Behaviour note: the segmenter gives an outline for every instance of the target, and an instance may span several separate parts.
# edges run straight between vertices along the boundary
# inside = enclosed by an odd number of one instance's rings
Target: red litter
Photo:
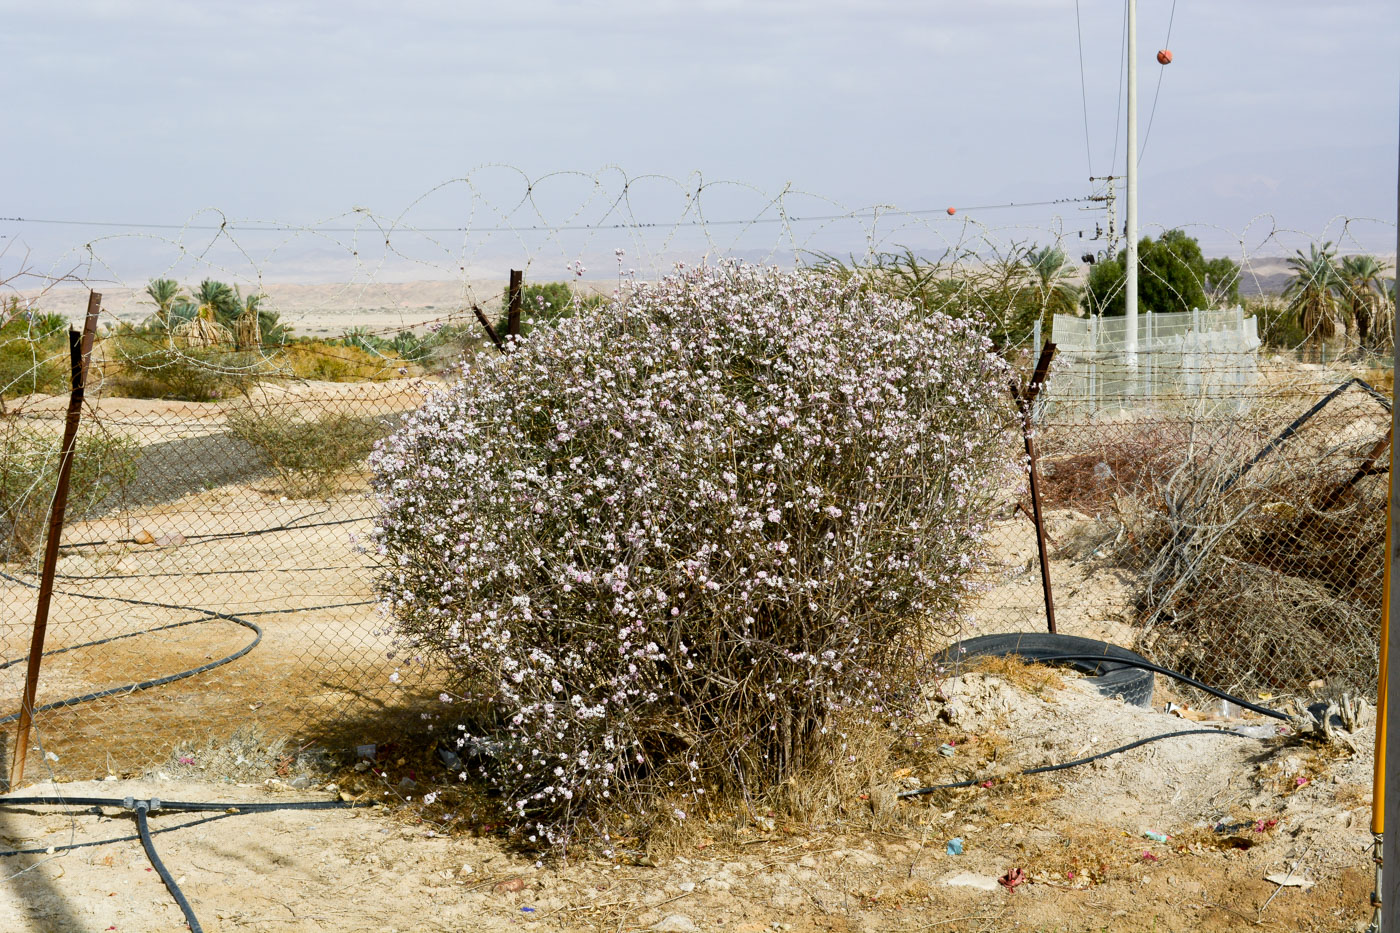
[[[1014,890],[1016,886],[1020,885],[1028,880],[1023,869],[1019,868],[1013,868],[998,879],[998,883],[1010,890]]]

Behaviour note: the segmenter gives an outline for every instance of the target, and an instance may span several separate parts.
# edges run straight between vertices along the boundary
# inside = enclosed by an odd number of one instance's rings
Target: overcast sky
[[[483,223],[482,198],[512,208],[528,176],[617,165],[628,174],[738,181],[771,195],[789,184],[850,209],[887,203],[909,210],[962,207],[957,219],[1052,230],[1057,215],[1071,234],[1095,220],[1073,204],[1000,213],[978,206],[1084,196],[1090,174],[1122,173],[1123,145],[1118,106],[1124,0],[1080,0],[1087,99],[1082,99],[1074,0],[781,0],[404,2],[0,1],[0,63],[8,92],[0,166],[0,216],[176,224],[211,206],[233,217],[309,224],[359,208],[395,218],[435,185],[465,175],[480,183],[433,196],[409,212],[413,225]],[[1227,243],[1258,214],[1271,214],[1280,225],[1338,239],[1338,216],[1365,218],[1346,233],[1371,249],[1394,250],[1400,17],[1393,0],[1178,0],[1170,31],[1175,62],[1163,71],[1154,58],[1166,41],[1173,0],[1139,0],[1141,128],[1145,135],[1160,74],[1161,88],[1141,163],[1143,224],[1188,225]],[[61,247],[114,231],[0,222],[0,234],[25,243],[42,263]],[[539,186],[547,222],[568,222],[588,187],[557,181]],[[639,194],[632,216],[669,222],[684,212],[681,185],[669,194]],[[706,215],[753,216],[762,198],[738,189],[710,200]],[[505,163],[523,174],[471,170],[485,163]],[[601,216],[595,204],[577,215],[585,221]]]

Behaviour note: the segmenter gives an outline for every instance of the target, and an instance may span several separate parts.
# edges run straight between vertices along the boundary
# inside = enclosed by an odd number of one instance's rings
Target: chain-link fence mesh
[[[1058,392],[1053,370],[1035,415],[1040,491],[1057,630],[1135,647],[1160,663],[1237,694],[1302,694],[1328,688],[1375,692],[1389,461],[1390,399],[1353,366],[1313,367],[1276,355],[1260,361],[1255,379],[1226,393],[1206,391],[1215,373],[1200,371],[1200,390],[1112,399],[1081,394],[1082,380],[1067,379]],[[991,535],[992,549],[976,622],[989,631],[1044,631],[1048,623],[1029,490],[1007,497]],[[1233,359],[1221,366],[1234,379]]]
[[[107,396],[110,376],[100,377],[80,428],[87,471],[77,471],[58,567],[38,703],[43,706],[107,691],[112,694],[39,712],[34,725],[50,764],[56,758],[69,773],[129,773],[166,759],[175,747],[257,726],[269,735],[308,735],[308,740],[353,745],[361,736],[334,732],[403,704],[413,686],[394,684],[390,640],[374,606],[372,561],[363,546],[372,518],[364,460],[371,445],[422,400],[421,380],[402,379],[314,386],[258,382],[227,401],[183,404]],[[19,698],[39,575],[38,527],[10,519],[0,595],[6,607],[4,656],[11,659],[3,689]],[[49,457],[64,413],[57,397],[4,422],[6,467],[26,457]],[[13,513],[46,509],[53,492],[48,471],[14,504]],[[369,722],[361,727],[369,736],[387,727]]]
[[[1009,355],[1027,355],[1061,314],[1066,347],[1033,411],[1057,628],[1130,646],[1225,689],[1278,694],[1328,685],[1374,690],[1389,446],[1388,343],[1393,296],[1378,275],[1328,278],[1314,251],[1289,267],[1280,257],[1323,238],[1281,231],[1221,240],[1234,265],[1223,284],[1218,267],[1200,295],[1243,310],[1224,314],[1252,344],[1218,346],[1216,317],[1150,318],[1137,363],[1099,339],[1121,325],[1066,253],[1080,253],[1075,230],[1054,216],[999,227],[937,211],[834,211],[828,201],[734,186],[567,174],[522,182],[518,198],[491,198],[481,177],[435,190],[397,218],[359,212],[311,227],[198,218],[175,235],[133,227],[57,253],[48,273],[0,251],[9,298],[0,322],[0,689],[18,710],[33,624],[43,542],[67,400],[67,323],[78,319],[89,287],[105,294],[57,570],[26,779],[92,777],[169,766],[201,743],[251,728],[332,749],[379,741],[432,713],[439,686],[433,670],[395,655],[390,623],[376,609],[367,451],[446,377],[455,359],[486,345],[477,314],[499,324],[508,268],[526,268],[526,329],[606,293],[622,279],[658,278],[675,264],[727,256],[770,262],[822,264],[928,307],[981,318]],[[968,621],[969,633],[1044,630],[1047,618],[1028,490],[1008,487],[991,522],[984,570]],[[1327,235],[1358,254],[1377,230],[1393,243],[1393,224],[1349,221]],[[641,195],[650,183],[681,199],[664,225],[633,212],[667,209]],[[436,197],[474,226],[432,226],[424,208]],[[291,285],[314,258],[337,286]],[[585,265],[604,266],[617,275],[591,279]]]

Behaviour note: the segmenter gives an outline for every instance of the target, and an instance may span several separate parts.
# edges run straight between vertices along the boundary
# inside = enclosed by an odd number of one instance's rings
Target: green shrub
[[[23,560],[32,555],[42,540],[57,479],[61,437],[11,423],[0,423],[0,559]],[[80,433],[76,445],[74,464],[70,476],[67,516],[72,519],[90,511],[111,493],[125,487],[135,476],[140,446],[131,439],[118,436]]]
[[[369,350],[360,344],[321,340],[299,339],[288,343],[277,352],[266,358],[269,374],[300,379],[337,382],[381,381],[398,378],[409,362],[396,356]]]
[[[36,393],[58,393],[68,390],[68,345],[66,337],[67,321],[62,315],[22,312],[13,301],[0,315],[0,398],[9,398]]]
[[[521,287],[521,336],[527,336],[535,327],[551,325],[580,311],[594,309],[606,303],[606,299],[598,295],[579,295],[568,282],[527,283]],[[503,339],[508,330],[509,286],[503,294],[499,319],[492,325]]]
[[[334,492],[343,477],[351,473],[368,455],[376,441],[389,431],[388,425],[380,418],[326,412],[307,420],[294,412],[267,405],[250,404],[231,411],[226,418],[229,433],[257,449],[267,464],[277,475],[286,494],[295,498],[325,497]]]
[[[125,397],[207,401],[220,399],[234,393],[254,377],[258,357],[254,354],[236,352],[214,347],[200,348],[172,345],[165,339],[133,330],[106,339],[108,358],[114,365],[114,370],[104,381],[106,394]]]
[[[1297,316],[1288,303],[1281,298],[1273,296],[1264,296],[1245,302],[1246,313],[1256,316],[1259,336],[1264,346],[1269,349],[1293,351],[1305,343],[1305,335],[1298,323]]]
[[[386,348],[404,360],[420,365],[426,361],[432,348],[431,338],[435,335],[420,336],[406,330],[396,334],[388,344]]]

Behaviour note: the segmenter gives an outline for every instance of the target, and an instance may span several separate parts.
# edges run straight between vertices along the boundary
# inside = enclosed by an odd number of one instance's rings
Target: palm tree
[[[259,306],[264,296],[259,294],[248,295],[242,302],[243,308],[234,321],[234,331],[236,347],[241,350],[260,347],[262,343],[261,313]]]
[[[156,305],[157,310],[150,321],[168,334],[171,330],[174,322],[176,308],[188,302],[179,283],[171,279],[159,278],[150,280],[146,289],[146,293]]]
[[[1388,306],[1381,277],[1383,267],[1373,255],[1354,255],[1341,258],[1336,288],[1342,299],[1349,307],[1351,317],[1356,323],[1359,342],[1362,347],[1371,348],[1373,342],[1381,346],[1387,345],[1391,336],[1392,321],[1382,319],[1387,317]]]
[[[1080,306],[1081,289],[1070,281],[1074,274],[1063,249],[1056,245],[1039,249],[1030,249],[1026,255],[1026,261],[1032,277],[1032,282],[1043,310],[1044,319],[1048,322],[1058,313],[1076,315]]]
[[[228,325],[237,317],[241,310],[238,293],[224,282],[206,279],[201,282],[199,289],[193,293],[193,299],[196,306],[196,315],[217,323]]]
[[[1310,355],[1315,358],[1321,344],[1335,337],[1339,330],[1345,327],[1344,309],[1337,301],[1335,293],[1339,280],[1336,254],[1329,242],[1325,242],[1320,250],[1315,244],[1310,245],[1310,254],[1306,256],[1299,250],[1294,257],[1288,258],[1288,266],[1294,275],[1282,294],[1291,300],[1289,306],[1305,336],[1305,343],[1310,349]]]
[[[200,287],[193,295],[193,316],[175,330],[177,334],[187,339],[192,346],[212,346],[228,342],[232,339],[232,334],[225,322],[236,319],[240,311],[236,293],[224,283],[206,279],[202,281]]]

